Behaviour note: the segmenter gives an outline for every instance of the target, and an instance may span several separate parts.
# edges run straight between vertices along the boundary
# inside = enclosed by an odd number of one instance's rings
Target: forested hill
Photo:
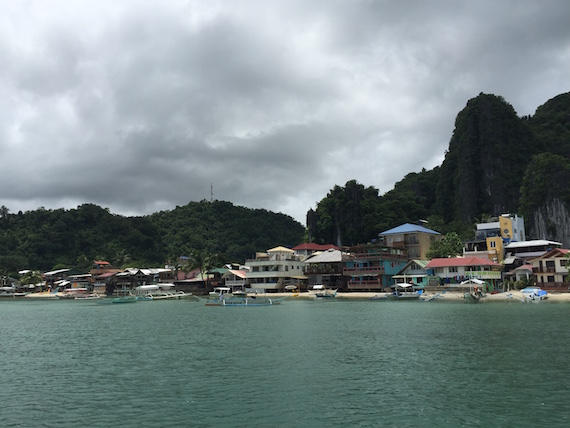
[[[368,187],[351,180],[343,187],[337,185],[307,215],[307,224],[311,238],[316,242],[332,242],[343,245],[367,242],[377,237],[378,233],[404,223],[427,219],[430,227],[443,233],[456,231],[465,239],[472,239],[474,222],[484,218],[510,212],[524,215],[529,238],[553,239],[570,247],[570,93],[564,93],[550,100],[538,108],[534,116],[518,117],[512,106],[498,95],[482,94],[468,101],[466,106],[457,116],[447,152],[442,165],[431,170],[408,174],[390,191],[380,197],[376,188]]]
[[[279,245],[290,247],[300,244],[303,240],[305,232],[305,227],[289,216],[281,213],[275,213],[262,209],[251,209],[243,207],[235,206],[229,202],[219,201],[203,202],[192,202],[182,207],[178,207],[172,211],[164,211],[152,215],[148,218],[156,228],[160,231],[163,249],[169,257],[185,254],[192,250],[202,250],[214,254],[220,254],[223,260],[229,262],[243,263],[245,259],[254,257],[257,251],[264,251]]]
[[[43,271],[59,268],[77,268],[84,271],[89,269],[94,259],[107,260],[117,267],[134,266],[140,267],[161,266],[167,262],[196,250],[218,255],[220,262],[241,262],[254,255],[256,251],[263,251],[278,245],[294,246],[303,241],[304,227],[289,216],[274,213],[264,210],[243,208],[224,201],[203,202],[191,202],[188,205],[142,217],[126,217],[110,213],[107,209],[91,204],[84,204],[75,209],[37,210],[14,214],[5,206],[0,211],[0,273],[6,276],[27,268]]]

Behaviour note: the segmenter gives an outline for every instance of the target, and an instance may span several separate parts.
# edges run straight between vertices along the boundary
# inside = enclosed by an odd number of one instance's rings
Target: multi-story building
[[[294,250],[281,246],[269,250],[265,253],[257,253],[255,259],[250,259],[245,262],[245,267],[250,270],[245,275],[250,288],[257,289],[262,289],[266,291],[275,291],[283,289],[287,285],[297,283],[300,278],[303,277],[303,264],[299,255],[296,255]]]
[[[457,257],[453,258],[436,258],[431,260],[426,266],[428,275],[439,277],[441,284],[458,284],[467,279],[478,279],[489,282],[495,287],[501,279],[501,265],[486,258],[478,257]]]
[[[570,284],[565,280],[569,271],[570,261],[569,257],[570,249],[555,248],[540,256],[531,260],[533,274],[535,277],[537,286],[546,289],[554,289],[567,291]]]
[[[340,250],[332,248],[326,251],[315,253],[304,260],[304,274],[307,278],[308,288],[318,284],[323,284],[325,288],[334,289],[344,288],[343,274],[343,254]]]
[[[349,248],[349,252],[343,259],[343,276],[347,277],[346,284],[347,291],[379,291],[387,289],[394,284],[392,277],[407,263],[408,257],[405,248],[391,248],[384,246],[369,244],[364,244],[355,246]]]
[[[466,242],[463,253],[464,257],[485,257],[492,261],[499,263],[503,262],[505,250],[505,246],[511,244],[509,243],[524,241],[525,239],[524,218],[517,215],[504,214],[499,217],[492,219],[488,222],[476,224],[476,235],[474,239]]]
[[[383,246],[392,248],[405,249],[410,259],[427,259],[426,254],[434,240],[442,239],[443,237],[440,233],[420,225],[407,223],[392,229],[379,233],[379,244]]]

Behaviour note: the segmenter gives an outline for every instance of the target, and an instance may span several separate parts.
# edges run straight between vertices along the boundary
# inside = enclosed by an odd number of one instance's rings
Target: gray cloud
[[[570,5],[565,1],[454,2],[445,0],[425,2],[374,1],[179,1],[157,2],[5,2],[0,5],[0,155],[3,161],[3,178],[0,182],[0,203],[13,211],[45,208],[71,208],[90,201],[127,216],[174,208],[193,200],[209,199],[212,183],[215,198],[250,207],[287,213],[303,223],[305,212],[323,198],[333,186],[354,179],[385,192],[408,173],[440,164],[453,130],[455,116],[470,98],[483,91],[503,96],[521,115],[530,114],[551,97],[568,91],[566,74],[570,64]]]

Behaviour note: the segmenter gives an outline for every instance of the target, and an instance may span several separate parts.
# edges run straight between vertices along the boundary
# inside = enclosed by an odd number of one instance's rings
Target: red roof
[[[500,267],[500,265],[488,259],[479,257],[458,257],[454,258],[437,258],[433,259],[427,264],[426,268],[450,267],[467,266],[493,266]]]
[[[110,263],[106,261],[94,261],[94,264],[101,265],[110,265]]]
[[[318,251],[325,251],[329,249],[339,249],[339,247],[333,244],[324,244],[308,243],[304,243],[292,248],[294,250],[299,251],[303,250]]]

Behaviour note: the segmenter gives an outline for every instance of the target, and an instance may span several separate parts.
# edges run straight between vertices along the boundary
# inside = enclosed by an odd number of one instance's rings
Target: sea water
[[[319,301],[290,299],[275,307],[208,307],[197,301],[160,301],[121,305],[98,305],[91,302],[63,301],[20,301],[0,301],[0,427],[73,427],[84,426],[159,427],[178,426],[205,427],[434,426],[500,426],[505,427],[570,426],[570,377],[567,357],[570,353],[569,304],[492,303],[472,305],[455,302],[408,302],[335,300]]]

